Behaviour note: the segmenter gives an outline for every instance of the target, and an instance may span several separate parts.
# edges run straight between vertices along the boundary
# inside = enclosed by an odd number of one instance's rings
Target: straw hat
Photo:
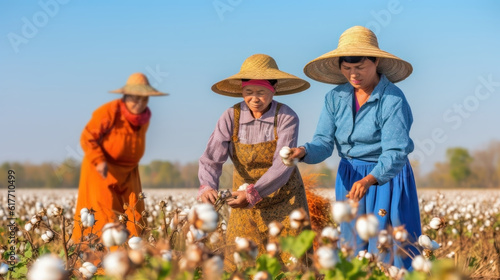
[[[310,87],[310,84],[306,81],[295,76],[279,70],[275,60],[270,56],[263,54],[256,54],[247,58],[243,63],[241,67],[240,72],[217,83],[212,86],[212,90],[217,93],[223,95],[235,97],[242,97],[242,90],[241,79],[248,79],[277,80],[275,87],[276,91],[275,95],[284,95],[296,93],[305,90]]]
[[[378,57],[380,60],[377,68],[377,72],[385,75],[391,82],[395,83],[403,80],[409,76],[412,72],[412,68],[411,64],[387,52],[380,50],[378,46],[378,42],[375,34],[370,29],[360,26],[355,26],[348,29],[340,36],[337,49],[329,52],[311,61],[304,67],[304,71],[307,76],[315,80],[326,83],[337,84],[347,83],[348,81],[341,72],[339,66],[339,57],[344,56],[359,56]]]
[[[150,86],[149,82],[147,78],[144,74],[140,73],[133,73],[128,79],[125,86],[116,90],[110,91],[110,93],[115,93],[131,95],[144,96],[162,96],[169,95],[168,93],[164,93],[160,92],[151,86]]]

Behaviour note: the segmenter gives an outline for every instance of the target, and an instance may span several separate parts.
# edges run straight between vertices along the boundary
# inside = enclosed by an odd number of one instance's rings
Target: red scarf
[[[120,109],[126,120],[132,125],[136,127],[138,127],[148,123],[151,117],[151,112],[149,108],[147,106],[143,113],[137,114],[132,114],[126,107],[125,103],[121,99],[120,101]]]

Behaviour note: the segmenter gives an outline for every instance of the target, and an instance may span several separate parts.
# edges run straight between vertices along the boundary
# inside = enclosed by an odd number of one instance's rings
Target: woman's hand
[[[104,161],[96,165],[96,169],[99,174],[105,179],[107,177],[108,169],[107,163]]]
[[[358,201],[362,199],[365,195],[369,188],[370,187],[376,183],[377,183],[377,181],[374,176],[370,175],[367,175],[367,176],[360,180],[354,183],[350,191],[346,196],[346,197],[355,201]]]
[[[290,160],[292,160],[296,158],[300,160],[301,159],[306,155],[306,152],[304,147],[299,147],[295,148],[290,148],[291,152],[288,158]]]
[[[247,202],[246,191],[235,191],[233,192],[232,193],[232,198],[228,199],[228,205],[233,208],[246,208],[249,204],[248,200]]]
[[[213,205],[217,199],[218,195],[218,192],[213,189],[212,189],[205,191],[201,196],[201,198],[202,202],[207,203],[209,203]]]

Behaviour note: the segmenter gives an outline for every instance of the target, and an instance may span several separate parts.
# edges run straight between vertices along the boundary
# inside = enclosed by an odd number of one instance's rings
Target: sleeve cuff
[[[299,159],[299,162],[309,163],[309,159],[308,146],[309,146],[307,142],[306,144],[305,144],[301,146],[298,147],[303,147],[306,153],[303,157]]]
[[[373,171],[369,173],[369,174],[373,176],[377,181],[374,185],[383,185],[389,181],[390,180],[385,180],[385,178],[382,178],[381,174],[379,174],[378,170],[371,170]]]
[[[196,199],[199,200],[200,200],[201,196],[207,191],[212,190],[213,188],[207,185],[201,185],[198,192]]]
[[[248,207],[246,208],[252,208],[259,202],[263,199],[255,188],[254,184],[250,184],[246,189],[246,194],[247,200],[249,203]]]

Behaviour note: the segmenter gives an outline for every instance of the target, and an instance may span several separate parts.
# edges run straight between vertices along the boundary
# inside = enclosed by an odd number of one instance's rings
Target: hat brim
[[[339,66],[339,57],[346,56],[359,56],[376,57],[380,59],[377,69],[377,72],[385,75],[391,82],[395,83],[406,79],[413,71],[411,64],[389,53],[376,48],[367,48],[355,47],[348,50],[344,49],[336,49],[317,58],[308,63],[304,68],[304,73],[309,77],[317,81],[332,84],[343,84],[349,82],[342,73]]]
[[[211,89],[215,92],[222,95],[234,97],[242,97],[242,89],[241,80],[246,79],[253,80],[251,79],[268,80],[277,80],[275,87],[276,91],[275,95],[285,95],[297,93],[308,89],[310,86],[309,82],[287,73],[276,69],[267,69],[263,71],[256,71],[240,72],[221,81],[214,84]]]
[[[156,89],[148,85],[126,85],[122,87],[122,88],[111,91],[108,92],[113,93],[114,93],[130,95],[143,96],[167,96],[170,94],[157,91]]]

